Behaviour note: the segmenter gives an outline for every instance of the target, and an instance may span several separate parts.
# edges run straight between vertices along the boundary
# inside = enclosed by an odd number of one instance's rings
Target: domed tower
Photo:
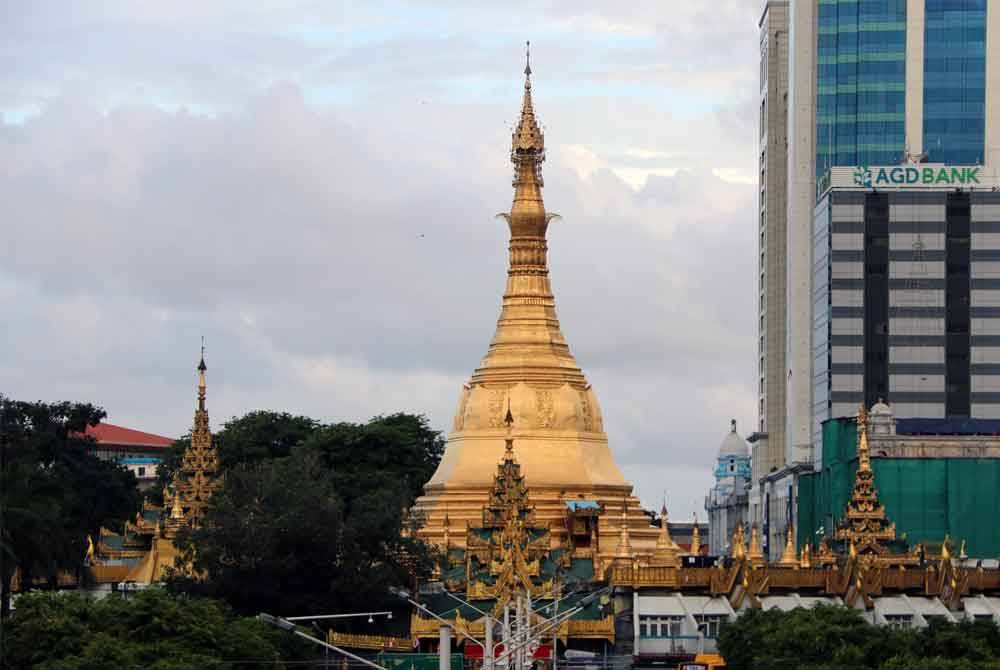
[[[728,543],[737,525],[746,521],[746,484],[750,481],[751,475],[750,455],[747,443],[737,432],[735,418],[731,423],[731,428],[719,447],[714,475],[716,485],[710,490],[705,506],[709,516],[710,537],[709,542],[711,555],[721,555],[726,553]]]
[[[533,499],[537,521],[551,527],[554,544],[567,539],[567,510],[583,500],[602,508],[595,538],[600,556],[612,557],[622,525],[622,510],[628,509],[627,522],[637,553],[651,553],[658,536],[621,473],[609,448],[597,396],[569,349],[557,318],[547,263],[547,227],[555,215],[547,212],[543,203],[541,166],[545,156],[544,139],[533,108],[530,64],[526,67],[521,117],[512,137],[511,160],[514,166],[514,196],[510,212],[498,215],[509,224],[509,265],[500,315],[488,352],[461,391],[451,431],[441,463],[413,510],[426,518],[420,536],[440,545],[446,508],[452,525],[478,524],[505,447],[505,416],[510,410],[520,465]]]

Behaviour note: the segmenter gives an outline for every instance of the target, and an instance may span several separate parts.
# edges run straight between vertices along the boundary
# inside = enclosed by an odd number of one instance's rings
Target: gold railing
[[[329,631],[328,638],[329,644],[358,649],[402,651],[407,652],[412,651],[412,642],[410,638],[401,638],[388,636],[365,634],[357,634],[333,631]]]
[[[613,642],[615,638],[615,621],[613,616],[608,616],[603,619],[597,620],[570,620],[568,628],[568,636],[574,638],[605,639]]]

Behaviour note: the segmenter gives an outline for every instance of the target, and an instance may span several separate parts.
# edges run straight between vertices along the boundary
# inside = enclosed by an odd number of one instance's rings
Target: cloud
[[[427,413],[436,427],[446,431],[462,384],[485,352],[497,317],[505,275],[507,232],[492,216],[510,204],[509,129],[520,103],[519,43],[500,26],[497,6],[462,3],[441,9],[377,4],[355,11],[180,3],[169,12],[156,4],[139,4],[113,12],[40,4],[7,27],[0,53],[18,56],[18,66],[0,76],[0,108],[33,110],[0,129],[0,198],[5,244],[0,247],[0,364],[6,372],[3,392],[25,398],[90,400],[107,407],[112,421],[170,435],[186,432],[194,405],[194,366],[201,335],[208,341],[210,404],[214,423],[259,407],[301,412],[326,420],[358,420],[396,410]],[[752,106],[755,68],[714,54],[691,56],[712,31],[733,39],[719,42],[724,55],[755,47],[755,20],[736,2],[723,6],[714,21],[690,8],[634,18],[599,5],[546,9],[569,20],[544,27],[536,55],[535,104],[547,131],[546,205],[564,218],[550,227],[550,265],[563,331],[601,399],[612,449],[649,507],[668,489],[676,517],[692,514],[709,486],[714,455],[733,415],[748,430],[754,417],[755,267]],[[705,79],[736,83],[722,103],[706,104]],[[669,69],[675,99],[661,91],[660,67]]]

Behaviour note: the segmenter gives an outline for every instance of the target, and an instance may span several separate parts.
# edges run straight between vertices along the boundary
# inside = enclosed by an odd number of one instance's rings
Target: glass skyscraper
[[[923,145],[930,161],[955,164],[981,164],[984,159],[986,41],[986,0],[925,0]]]
[[[816,130],[816,175],[823,175],[832,165],[892,164],[898,162],[904,152],[905,120],[906,0],[819,0],[817,13]]]

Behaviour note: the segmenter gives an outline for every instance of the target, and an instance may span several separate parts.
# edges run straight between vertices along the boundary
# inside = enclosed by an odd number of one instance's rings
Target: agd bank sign
[[[854,168],[853,177],[854,185],[868,187],[897,185],[914,186],[972,186],[981,185],[980,174],[983,170],[982,166],[949,167],[945,166],[915,166],[873,167],[859,166]]]
[[[904,165],[884,166],[834,166],[824,175],[817,180],[817,199],[830,188],[938,189],[973,188],[993,188],[1000,187],[1000,180],[995,171],[981,165],[965,166],[954,166],[939,164],[919,164],[909,163]]]

